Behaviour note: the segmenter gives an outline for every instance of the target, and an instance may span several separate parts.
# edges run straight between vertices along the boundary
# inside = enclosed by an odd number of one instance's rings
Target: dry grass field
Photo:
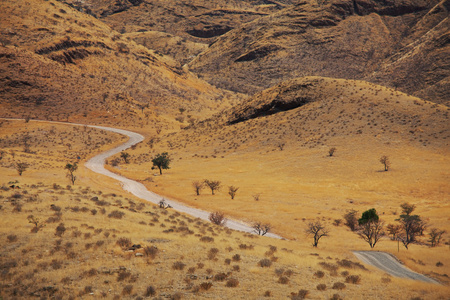
[[[397,279],[372,268],[363,267],[348,250],[367,248],[354,235],[342,227],[332,228],[331,236],[323,239],[316,250],[310,244],[311,240],[298,229],[304,225],[301,217],[314,218],[318,209],[310,202],[322,199],[328,204],[319,204],[329,209],[320,213],[330,227],[328,218],[337,216],[343,209],[331,199],[302,191],[310,200],[308,205],[305,197],[298,197],[297,204],[287,192],[293,188],[286,185],[285,195],[273,200],[271,191],[262,185],[252,186],[262,195],[258,202],[252,201],[253,210],[249,209],[247,216],[260,216],[272,201],[273,220],[277,218],[275,211],[296,213],[298,218],[295,224],[287,218],[283,226],[274,223],[275,232],[296,238],[287,240],[278,240],[237,232],[143,202],[122,192],[118,184],[83,168],[82,163],[88,156],[112,146],[122,140],[119,136],[88,128],[23,121],[3,121],[1,129],[2,154],[0,178],[0,196],[1,282],[0,297],[7,299],[41,298],[62,299],[91,298],[121,299],[126,298],[187,299],[210,298],[233,299],[325,299],[386,298],[409,299],[446,299],[449,287]],[[431,249],[425,246],[414,245],[408,253],[401,248],[402,259],[411,266],[411,258],[420,259],[420,270],[442,279],[437,275],[448,271],[447,245]],[[233,202],[245,204],[250,196],[250,181],[234,182],[226,174],[232,173],[213,163],[220,159],[192,158],[192,163],[197,163],[198,175],[211,176],[238,185],[242,188]],[[170,183],[183,169],[180,159],[162,177],[152,177],[165,189],[174,188]],[[64,163],[81,154],[83,158],[77,171],[78,178],[74,186],[65,176]],[[254,164],[247,153],[242,153],[237,156],[249,159],[234,173],[235,179],[244,180],[242,174]],[[213,198],[203,192],[198,202],[216,201],[217,206],[226,203],[223,191]],[[20,177],[10,163],[20,160],[31,165]],[[30,153],[23,148],[18,137],[28,131],[30,135]],[[86,135],[103,143],[97,148],[90,150]],[[382,241],[379,250],[392,250],[391,242]],[[223,158],[230,168],[237,167],[238,160]],[[217,173],[205,172],[204,167],[217,167]],[[355,208],[364,207],[355,195]],[[425,215],[426,210],[418,204],[418,213]],[[275,181],[283,177],[271,171]],[[70,150],[61,140],[72,142]],[[262,155],[268,159],[279,151]],[[442,267],[434,267],[437,260],[442,262]],[[316,161],[328,159],[320,154]],[[343,159],[337,151],[335,160]],[[286,147],[286,154],[293,152]]]

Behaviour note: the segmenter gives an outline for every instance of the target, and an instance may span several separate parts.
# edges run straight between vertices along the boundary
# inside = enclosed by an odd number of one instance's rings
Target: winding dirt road
[[[117,133],[128,136],[129,140],[127,142],[112,149],[95,156],[85,163],[85,166],[89,169],[95,172],[112,178],[119,181],[122,185],[123,189],[140,198],[158,205],[163,197],[147,190],[143,184],[114,173],[109,171],[104,168],[105,160],[109,157],[122,151],[144,140],[144,137],[140,134],[125,130],[101,126],[87,125],[88,127],[100,129]],[[173,200],[165,199],[167,204],[169,204],[176,210],[190,215],[194,217],[209,221],[209,212],[187,206]],[[236,230],[252,233],[254,229],[248,225],[235,220],[228,220],[226,223],[226,227]],[[283,237],[269,232],[264,236],[281,239]]]
[[[378,268],[384,271],[393,276],[402,278],[406,278],[425,282],[439,284],[439,282],[433,279],[421,274],[415,272],[405,267],[393,256],[389,254],[384,252],[372,251],[353,251],[354,255],[363,262]]]

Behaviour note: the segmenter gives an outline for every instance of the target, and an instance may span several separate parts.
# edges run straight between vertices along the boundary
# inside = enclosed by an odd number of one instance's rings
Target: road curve
[[[412,271],[404,266],[392,255],[384,252],[372,251],[353,251],[354,255],[360,260],[365,263],[369,264],[382,270],[393,276],[402,278],[406,278],[425,282],[439,284],[439,282],[433,279],[421,274]]]
[[[129,140],[123,144],[100,154],[92,158],[85,163],[85,166],[89,169],[95,172],[112,178],[119,181],[121,184],[123,189],[144,200],[157,204],[160,202],[163,197],[150,191],[148,191],[144,185],[140,183],[109,171],[104,168],[105,160],[109,157],[122,151],[144,140],[144,137],[140,134],[125,130],[101,126],[87,125],[88,127],[100,129],[117,133],[128,136]],[[165,199],[167,204],[169,204],[176,210],[204,220],[209,221],[209,212],[187,206],[175,201],[169,199]],[[248,225],[235,220],[228,220],[226,223],[226,227],[236,230],[252,233],[254,229]],[[264,236],[281,239],[283,237],[269,232]]]

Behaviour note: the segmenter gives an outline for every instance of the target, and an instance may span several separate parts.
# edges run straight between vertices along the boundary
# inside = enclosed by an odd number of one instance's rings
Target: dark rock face
[[[207,25],[200,29],[192,29],[187,31],[187,33],[195,37],[202,38],[210,38],[222,35],[233,29],[232,27],[221,25]]]

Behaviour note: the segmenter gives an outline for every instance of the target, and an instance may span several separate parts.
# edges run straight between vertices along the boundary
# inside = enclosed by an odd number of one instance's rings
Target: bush
[[[121,238],[119,238],[116,243],[119,246],[123,249],[127,249],[132,246],[132,243],[130,239],[123,237]]]
[[[211,282],[204,282],[200,284],[200,289],[206,291],[210,289],[213,285]]]
[[[151,259],[155,259],[157,255],[159,250],[158,249],[156,246],[148,246],[144,248],[144,255],[151,258]]]
[[[289,278],[285,276],[280,276],[282,277],[279,277],[278,283],[283,284],[288,284],[289,282]]]
[[[172,269],[177,270],[183,270],[186,265],[187,264],[185,264],[180,261],[175,262],[172,266]]]
[[[130,277],[131,275],[131,273],[126,271],[123,271],[118,273],[117,281],[122,281]]]
[[[133,289],[133,285],[127,285],[123,288],[122,293],[122,295],[130,295]]]
[[[239,254],[235,254],[232,258],[233,261],[237,262],[241,260],[241,258]]]
[[[125,214],[124,212],[121,212],[117,210],[115,210],[108,214],[108,217],[111,218],[121,219]]]
[[[268,290],[266,292],[265,290],[264,297],[271,297],[272,296],[272,292]]]
[[[319,270],[320,271],[316,271],[314,274],[315,277],[319,278],[323,278],[325,274],[324,272]]]
[[[208,236],[204,236],[200,238],[200,241],[203,242],[214,242],[214,238]]]
[[[348,283],[357,284],[359,283],[361,279],[360,276],[356,275],[350,275],[346,277],[346,281],[344,282]]]
[[[334,282],[332,289],[342,290],[345,289],[346,285],[345,284],[340,282],[336,282],[335,284]]]
[[[233,278],[229,279],[226,283],[226,287],[237,287],[239,285],[239,281],[237,279]]]
[[[154,287],[152,286],[148,286],[144,295],[146,297],[154,296],[156,295],[156,291]]]
[[[330,299],[331,300],[342,300],[343,298],[338,294],[333,294],[332,298],[331,296]]]
[[[64,227],[64,223],[60,223],[56,228],[55,235],[59,237],[61,237],[64,233],[66,230],[65,225]]]
[[[260,265],[258,266],[265,267],[270,267],[272,265],[272,261],[269,259],[265,258],[265,259],[260,260],[258,264]]]
[[[322,291],[326,290],[326,285],[324,284],[320,284],[316,286],[317,290]]]
[[[8,242],[13,242],[17,241],[17,235],[8,235],[7,238]]]
[[[226,274],[222,272],[223,273],[219,273],[214,276],[214,281],[224,281],[228,276]]]

